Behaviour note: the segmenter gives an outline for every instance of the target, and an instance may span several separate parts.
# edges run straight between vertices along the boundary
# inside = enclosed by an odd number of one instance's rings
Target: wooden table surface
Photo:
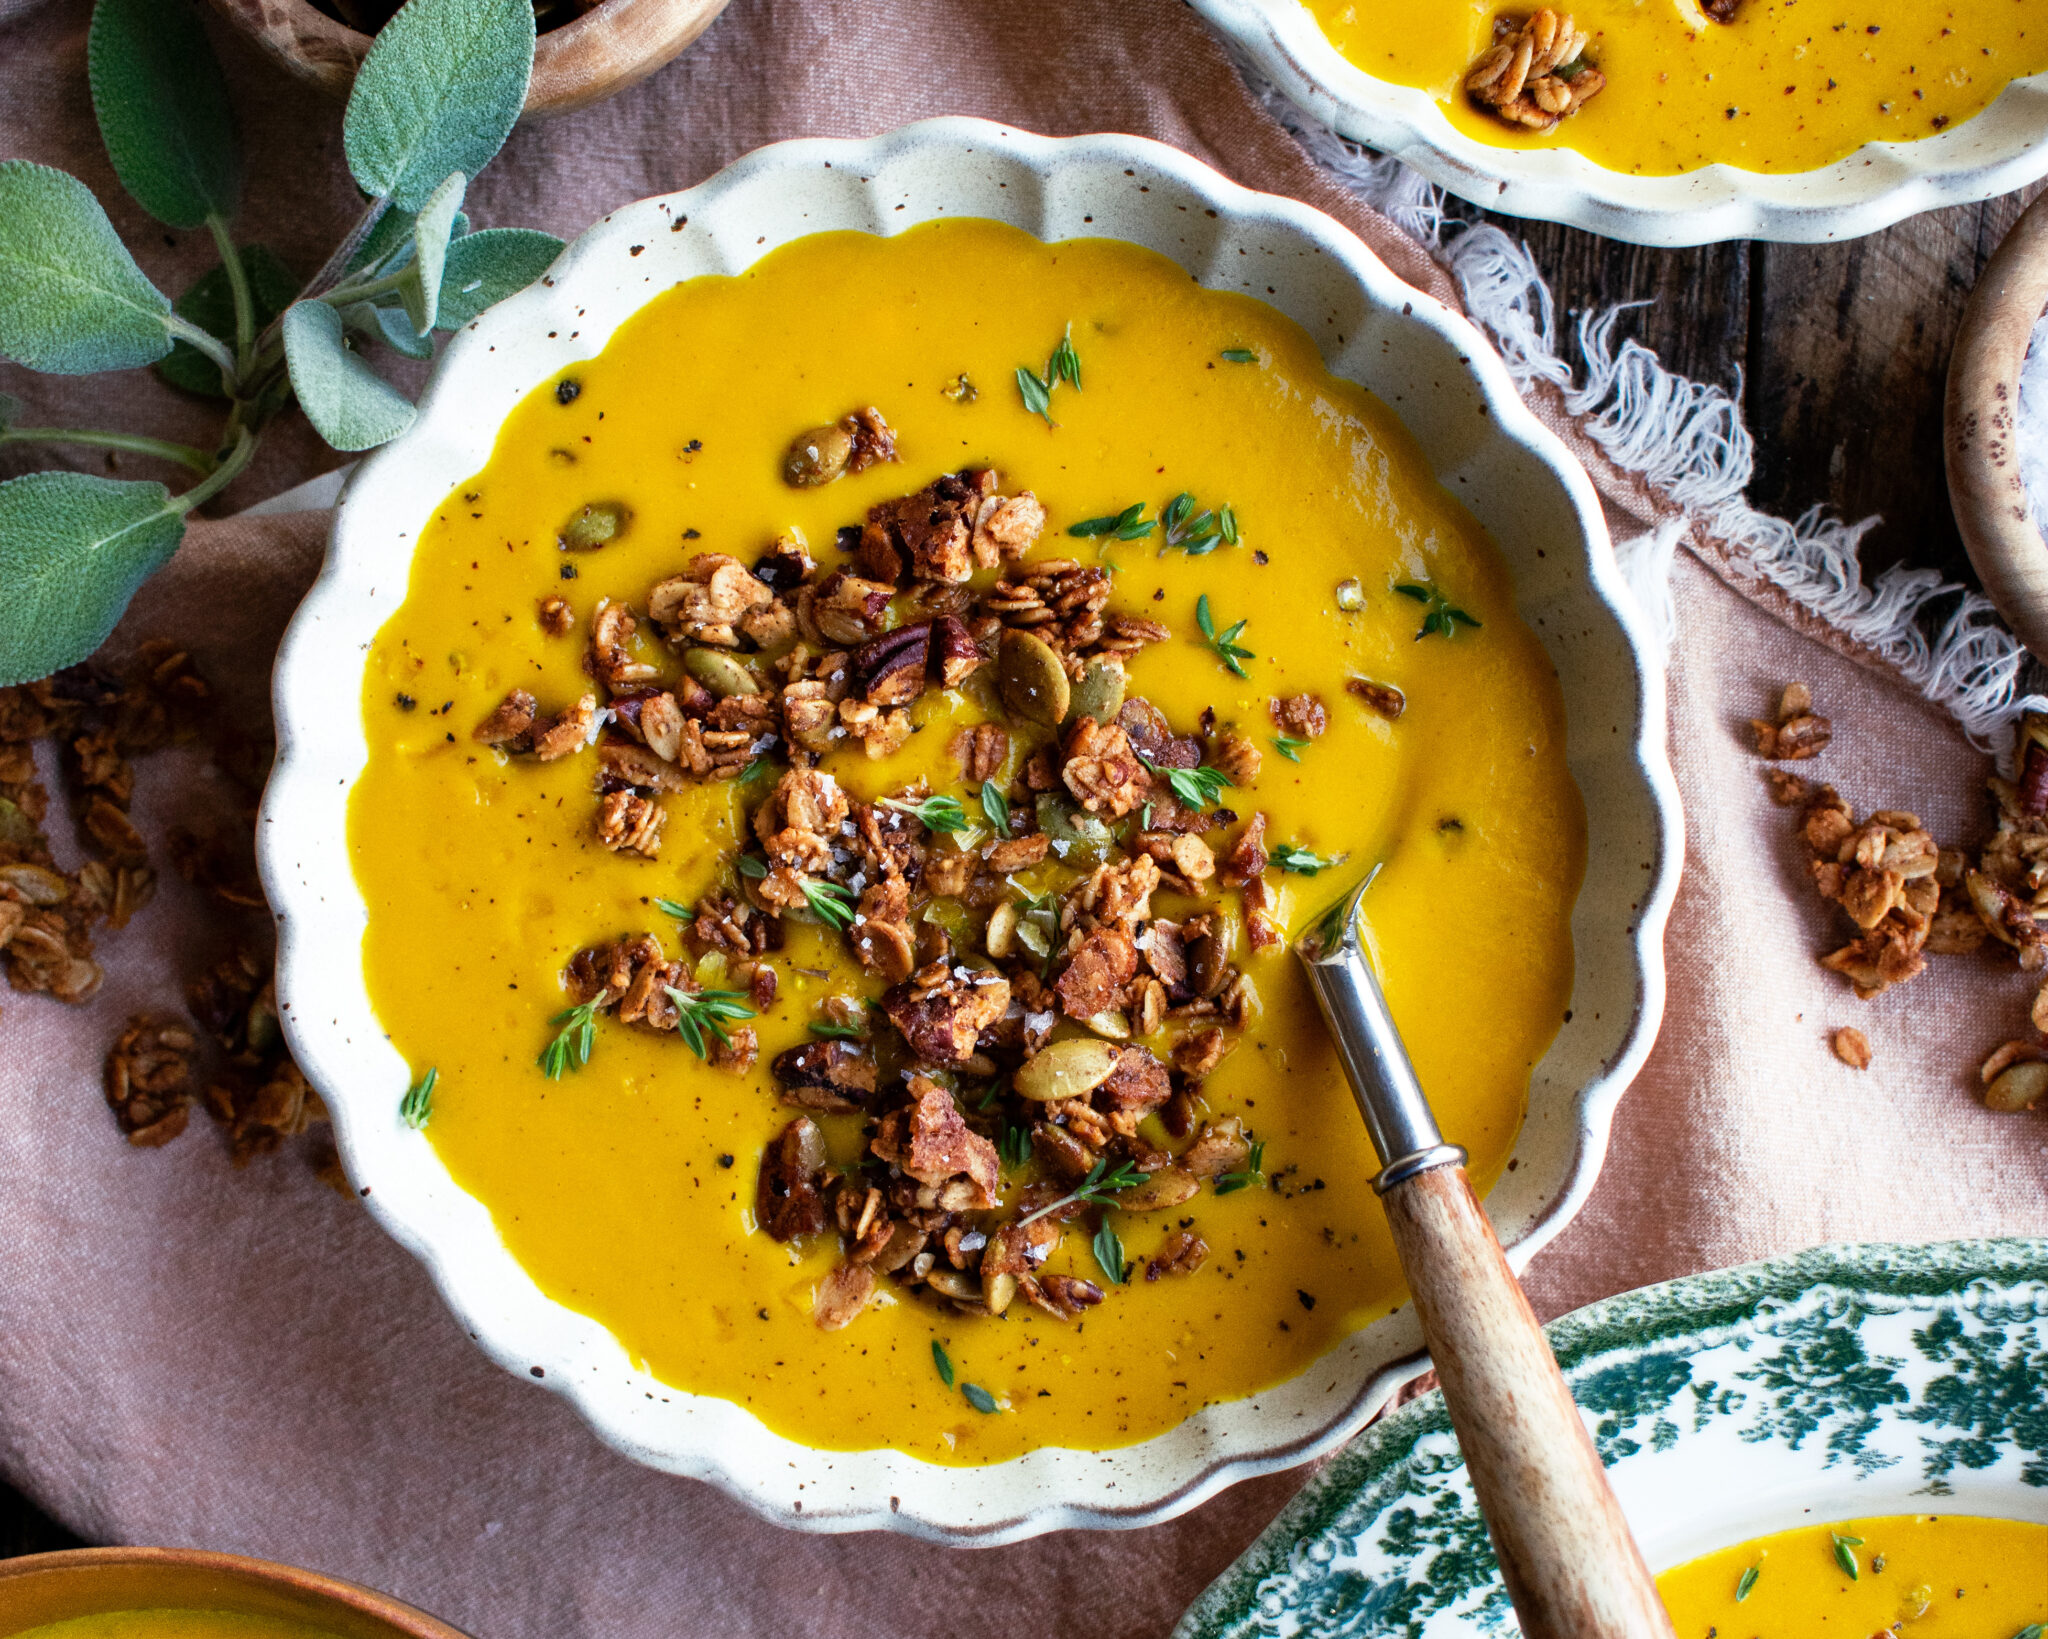
[[[1744,242],[1666,252],[1614,243],[1574,229],[1491,218],[1527,241],[1552,286],[1562,336],[1582,311],[1645,298],[1654,304],[1630,313],[1619,330],[1656,351],[1671,369],[1737,394],[1757,446],[1757,473],[1749,498],[1758,509],[1790,517],[1821,503],[1848,520],[1879,513],[1885,521],[1864,543],[1867,573],[1901,562],[1928,567],[1975,586],[1950,510],[1943,469],[1942,416],[1947,360],[1963,307],[1985,263],[2042,185],[1983,203],[1930,213],[1845,245],[1799,246]],[[0,1483],[0,1558],[74,1545],[78,1540]]]

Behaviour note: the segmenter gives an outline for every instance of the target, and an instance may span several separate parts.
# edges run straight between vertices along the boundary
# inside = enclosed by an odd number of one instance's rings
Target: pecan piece
[[[939,962],[917,972],[912,979],[891,989],[883,998],[884,1011],[920,1061],[937,1065],[958,1065],[972,1058],[980,1032],[996,1023],[1006,1011],[1010,997],[1010,982],[999,973],[963,968],[950,968]]]
[[[603,845],[613,851],[633,851],[651,859],[658,853],[665,812],[656,802],[631,790],[619,790],[602,797],[597,824],[598,836]]]
[[[876,1090],[878,1069],[869,1047],[837,1039],[821,1039],[800,1044],[781,1053],[772,1061],[771,1070],[785,1103],[827,1113],[851,1113],[860,1110]]]
[[[1057,1274],[1019,1277],[1018,1292],[1036,1307],[1058,1319],[1073,1320],[1103,1301],[1104,1294],[1101,1287],[1085,1279]]]
[[[1132,935],[1118,927],[1104,927],[1091,932],[1078,949],[1055,985],[1062,1007],[1069,1017],[1085,1020],[1116,1006],[1136,972],[1136,952]]]
[[[1301,739],[1315,739],[1327,730],[1327,711],[1319,697],[1309,692],[1281,698],[1269,699],[1268,708],[1275,725],[1284,734]]]
[[[813,1320],[821,1330],[836,1331],[848,1326],[870,1302],[876,1290],[876,1274],[868,1263],[848,1262],[837,1266],[818,1286],[813,1309]]]
[[[1094,1101],[1103,1110],[1145,1113],[1163,1106],[1172,1095],[1172,1085],[1165,1066],[1146,1048],[1134,1045],[1123,1048],[1112,1074],[1094,1091]]]
[[[1153,1257],[1148,1260],[1145,1279],[1149,1282],[1175,1275],[1191,1273],[1200,1267],[1209,1255],[1209,1246],[1200,1235],[1185,1229],[1176,1229],[1166,1237]]]
[[[472,737],[480,743],[519,753],[532,748],[532,730],[536,721],[538,709],[535,697],[527,691],[514,689],[475,729]]]
[[[786,1241],[824,1229],[827,1210],[821,1189],[821,1176],[827,1157],[821,1130],[807,1117],[799,1116],[789,1122],[764,1152],[757,1188],[756,1221],[775,1240]]]
[[[860,694],[871,707],[886,708],[906,705],[923,693],[931,653],[933,629],[929,622],[901,626],[861,644],[850,656],[849,678],[852,690]]]

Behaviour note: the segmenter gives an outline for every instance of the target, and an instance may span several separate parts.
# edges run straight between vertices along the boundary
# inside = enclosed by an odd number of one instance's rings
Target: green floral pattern
[[[1605,1462],[1624,1491],[1635,1467],[1672,1462],[1693,1441],[1722,1469],[1741,1469],[1743,1445],[1801,1454],[1805,1467],[1840,1473],[1844,1487],[1905,1476],[1917,1495],[1953,1496],[1958,1473],[1991,1474],[2031,1488],[2048,1484],[2048,1240],[1998,1240],[1915,1247],[1838,1247],[1668,1283],[1596,1304],[1550,1326],[1549,1334]],[[1174,1639],[1440,1638],[1515,1631],[1516,1627],[1440,1396],[1429,1394],[1379,1421],[1333,1461],[1181,1620]]]

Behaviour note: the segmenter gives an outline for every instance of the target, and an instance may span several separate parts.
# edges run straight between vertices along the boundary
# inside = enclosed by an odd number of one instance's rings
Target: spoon
[[[1360,939],[1361,902],[1382,867],[1378,866],[1310,926],[1296,944],[1383,1168],[1372,1183],[1381,1198],[1440,1386],[1525,1639],[1673,1639],[1673,1628],[1543,1332],[1467,1179],[1464,1149],[1444,1142]]]

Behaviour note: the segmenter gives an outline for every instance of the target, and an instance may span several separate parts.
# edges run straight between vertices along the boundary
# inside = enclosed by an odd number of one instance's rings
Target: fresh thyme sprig
[[[1291,762],[1300,763],[1299,752],[1310,744],[1309,739],[1282,734],[1273,737],[1272,742],[1277,752]]]
[[[1752,1565],[1745,1568],[1738,1580],[1734,1595],[1736,1602],[1745,1602],[1760,1576],[1760,1566]]]
[[[1218,634],[1205,592],[1198,598],[1196,611],[1197,625],[1205,641],[1216,653],[1230,671],[1240,679],[1248,676],[1241,663],[1242,659],[1256,658],[1255,654],[1236,642],[1249,622],[1242,618]]]
[[[1349,855],[1321,856],[1298,844],[1291,842],[1281,842],[1272,846],[1269,852],[1270,861],[1284,872],[1312,877],[1324,870],[1343,863]]]
[[[1126,1159],[1110,1170],[1106,1160],[1098,1160],[1080,1184],[1074,1190],[1019,1220],[1019,1227],[1023,1227],[1067,1206],[1074,1204],[1098,1204],[1106,1201],[1116,1192],[1131,1188],[1142,1182],[1145,1175]]]
[[[1128,542],[1148,537],[1158,526],[1158,521],[1144,518],[1145,502],[1134,502],[1117,514],[1084,519],[1070,526],[1067,532],[1071,537],[1086,538],[1112,536],[1119,541]]]
[[[1028,412],[1042,417],[1049,427],[1057,425],[1050,413],[1051,394],[1062,383],[1081,390],[1081,367],[1079,358],[1071,342],[1071,323],[1049,357],[1042,377],[1027,366],[1018,366],[1015,374],[1021,398]]]
[[[745,1004],[744,993],[726,990],[683,991],[674,987],[663,987],[678,1011],[678,1032],[689,1047],[701,1058],[707,1057],[706,1030],[729,1047],[730,1038],[721,1021],[746,1019],[758,1016],[753,1008]]]
[[[1030,1159],[1032,1151],[1031,1133],[1029,1129],[1021,1125],[1007,1125],[998,1144],[999,1155],[1004,1162],[1014,1167],[1021,1167]]]
[[[893,798],[883,799],[880,806],[911,814],[932,831],[938,833],[955,833],[967,831],[969,823],[959,800],[949,795],[934,795],[915,802]]]
[[[810,909],[822,921],[836,929],[844,930],[851,925],[854,915],[854,907],[849,889],[835,883],[804,880],[803,891]]]
[[[811,1021],[808,1027],[811,1033],[820,1038],[836,1040],[865,1040],[865,1032],[858,1027],[821,1021]]]
[[[1416,636],[1417,641],[1430,635],[1441,635],[1448,639],[1455,636],[1457,625],[1461,622],[1478,630],[1482,623],[1463,609],[1449,603],[1434,581],[1419,583],[1398,583],[1393,588],[1394,592],[1426,605],[1426,612]]]
[[[1834,1556],[1837,1562],[1853,1581],[1860,1580],[1860,1567],[1854,1548],[1863,1545],[1864,1539],[1830,1531]]]
[[[1252,1144],[1247,1165],[1243,1170],[1222,1174],[1215,1180],[1214,1191],[1219,1196],[1233,1193],[1264,1179],[1263,1167],[1264,1141],[1257,1141]]]
[[[1119,1285],[1128,1283],[1130,1270],[1121,1241],[1106,1219],[1099,1227],[1092,1241],[1091,1249],[1096,1261],[1108,1279]]]
[[[978,794],[978,800],[984,815],[999,834],[1006,837],[1010,834],[1011,820],[1009,804],[1003,791],[991,781],[983,784]]]
[[[1236,516],[1230,504],[1197,512],[1195,499],[1191,493],[1183,491],[1170,501],[1159,517],[1165,534],[1159,555],[1178,549],[1190,557],[1206,556],[1220,545],[1238,545],[1240,537]]]
[[[1208,765],[1202,765],[1192,769],[1167,769],[1139,752],[1139,760],[1153,772],[1165,775],[1177,799],[1187,808],[1198,810],[1218,802],[1222,789],[1234,786],[1234,782],[1220,770]]]
[[[399,1113],[406,1126],[415,1130],[423,1129],[431,1119],[433,1094],[438,1080],[438,1068],[430,1067],[417,1081],[412,1084],[402,1098]]]
[[[594,1042],[594,1021],[606,998],[602,994],[591,1001],[575,1005],[549,1020],[562,1028],[544,1049],[538,1061],[549,1079],[558,1081],[566,1070],[583,1067],[589,1062]]]
[[[694,921],[695,912],[677,901],[657,896],[653,901],[655,908],[665,914],[682,921]]]

